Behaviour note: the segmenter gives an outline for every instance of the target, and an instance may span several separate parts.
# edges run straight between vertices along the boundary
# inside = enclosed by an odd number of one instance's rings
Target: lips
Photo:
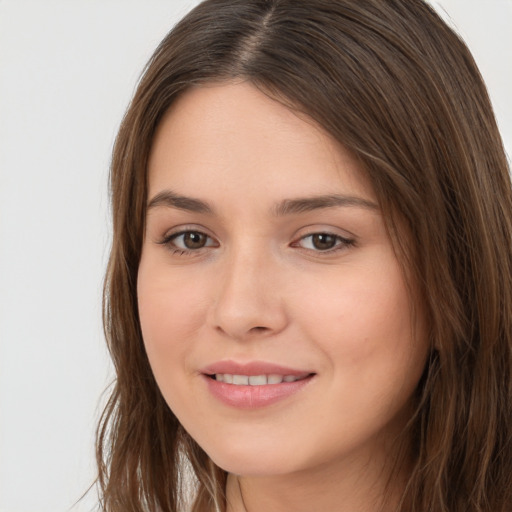
[[[207,366],[201,370],[201,373],[208,375],[225,374],[240,375],[255,376],[264,374],[267,375],[273,374],[286,376],[287,375],[299,377],[313,373],[312,371],[296,369],[289,367],[261,361],[253,361],[245,363],[240,363],[230,360],[225,361],[220,361]]]
[[[313,379],[315,373],[307,370],[297,369],[271,363],[256,361],[248,363],[239,363],[232,361],[221,361],[208,366],[201,370],[202,376],[206,382],[208,389],[213,396],[229,406],[246,409],[253,408],[258,408],[273,404],[292,396],[300,390]]]

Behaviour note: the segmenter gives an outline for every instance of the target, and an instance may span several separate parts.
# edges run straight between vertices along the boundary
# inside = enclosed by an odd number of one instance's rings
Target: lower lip
[[[313,375],[297,381],[291,382],[284,382],[277,384],[270,384],[257,386],[245,385],[237,385],[221,382],[204,375],[210,392],[218,399],[227,405],[238,408],[248,409],[265,407],[285,399],[293,395],[299,391],[312,380]]]

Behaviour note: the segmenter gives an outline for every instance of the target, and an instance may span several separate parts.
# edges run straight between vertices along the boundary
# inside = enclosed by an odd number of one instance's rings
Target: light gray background
[[[110,153],[116,131],[143,66],[160,40],[196,0],[0,0],[0,512],[49,512],[90,510],[95,503],[94,492],[77,505],[72,506],[94,479],[94,429],[103,401],[99,396],[112,377],[103,340],[100,320],[102,279],[109,246],[109,222],[106,186]],[[512,0],[432,0],[469,43],[488,85],[509,155],[512,150],[512,4]]]

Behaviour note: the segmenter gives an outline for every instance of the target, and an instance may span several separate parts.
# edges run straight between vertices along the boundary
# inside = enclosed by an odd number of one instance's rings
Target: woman
[[[486,90],[467,48],[427,5],[418,0],[207,0],[185,17],[162,42],[149,63],[121,127],[114,151],[111,180],[114,222],[113,244],[105,286],[105,327],[118,378],[98,431],[99,479],[104,510],[185,511],[190,496],[192,511],[254,512],[262,510],[504,512],[512,509],[512,449],[511,438],[512,198],[507,163]]]

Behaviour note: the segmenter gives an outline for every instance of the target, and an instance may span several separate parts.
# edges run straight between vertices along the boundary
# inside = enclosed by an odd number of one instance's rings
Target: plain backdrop
[[[94,492],[75,504],[94,479],[94,430],[104,399],[101,394],[112,378],[101,327],[101,285],[109,247],[109,220],[107,186],[109,160],[115,133],[145,62],[164,35],[197,0],[0,0],[0,512],[55,512],[92,510],[96,501]],[[512,151],[512,18],[512,0],[432,0],[452,26],[456,26],[473,52],[488,85],[509,156]]]

